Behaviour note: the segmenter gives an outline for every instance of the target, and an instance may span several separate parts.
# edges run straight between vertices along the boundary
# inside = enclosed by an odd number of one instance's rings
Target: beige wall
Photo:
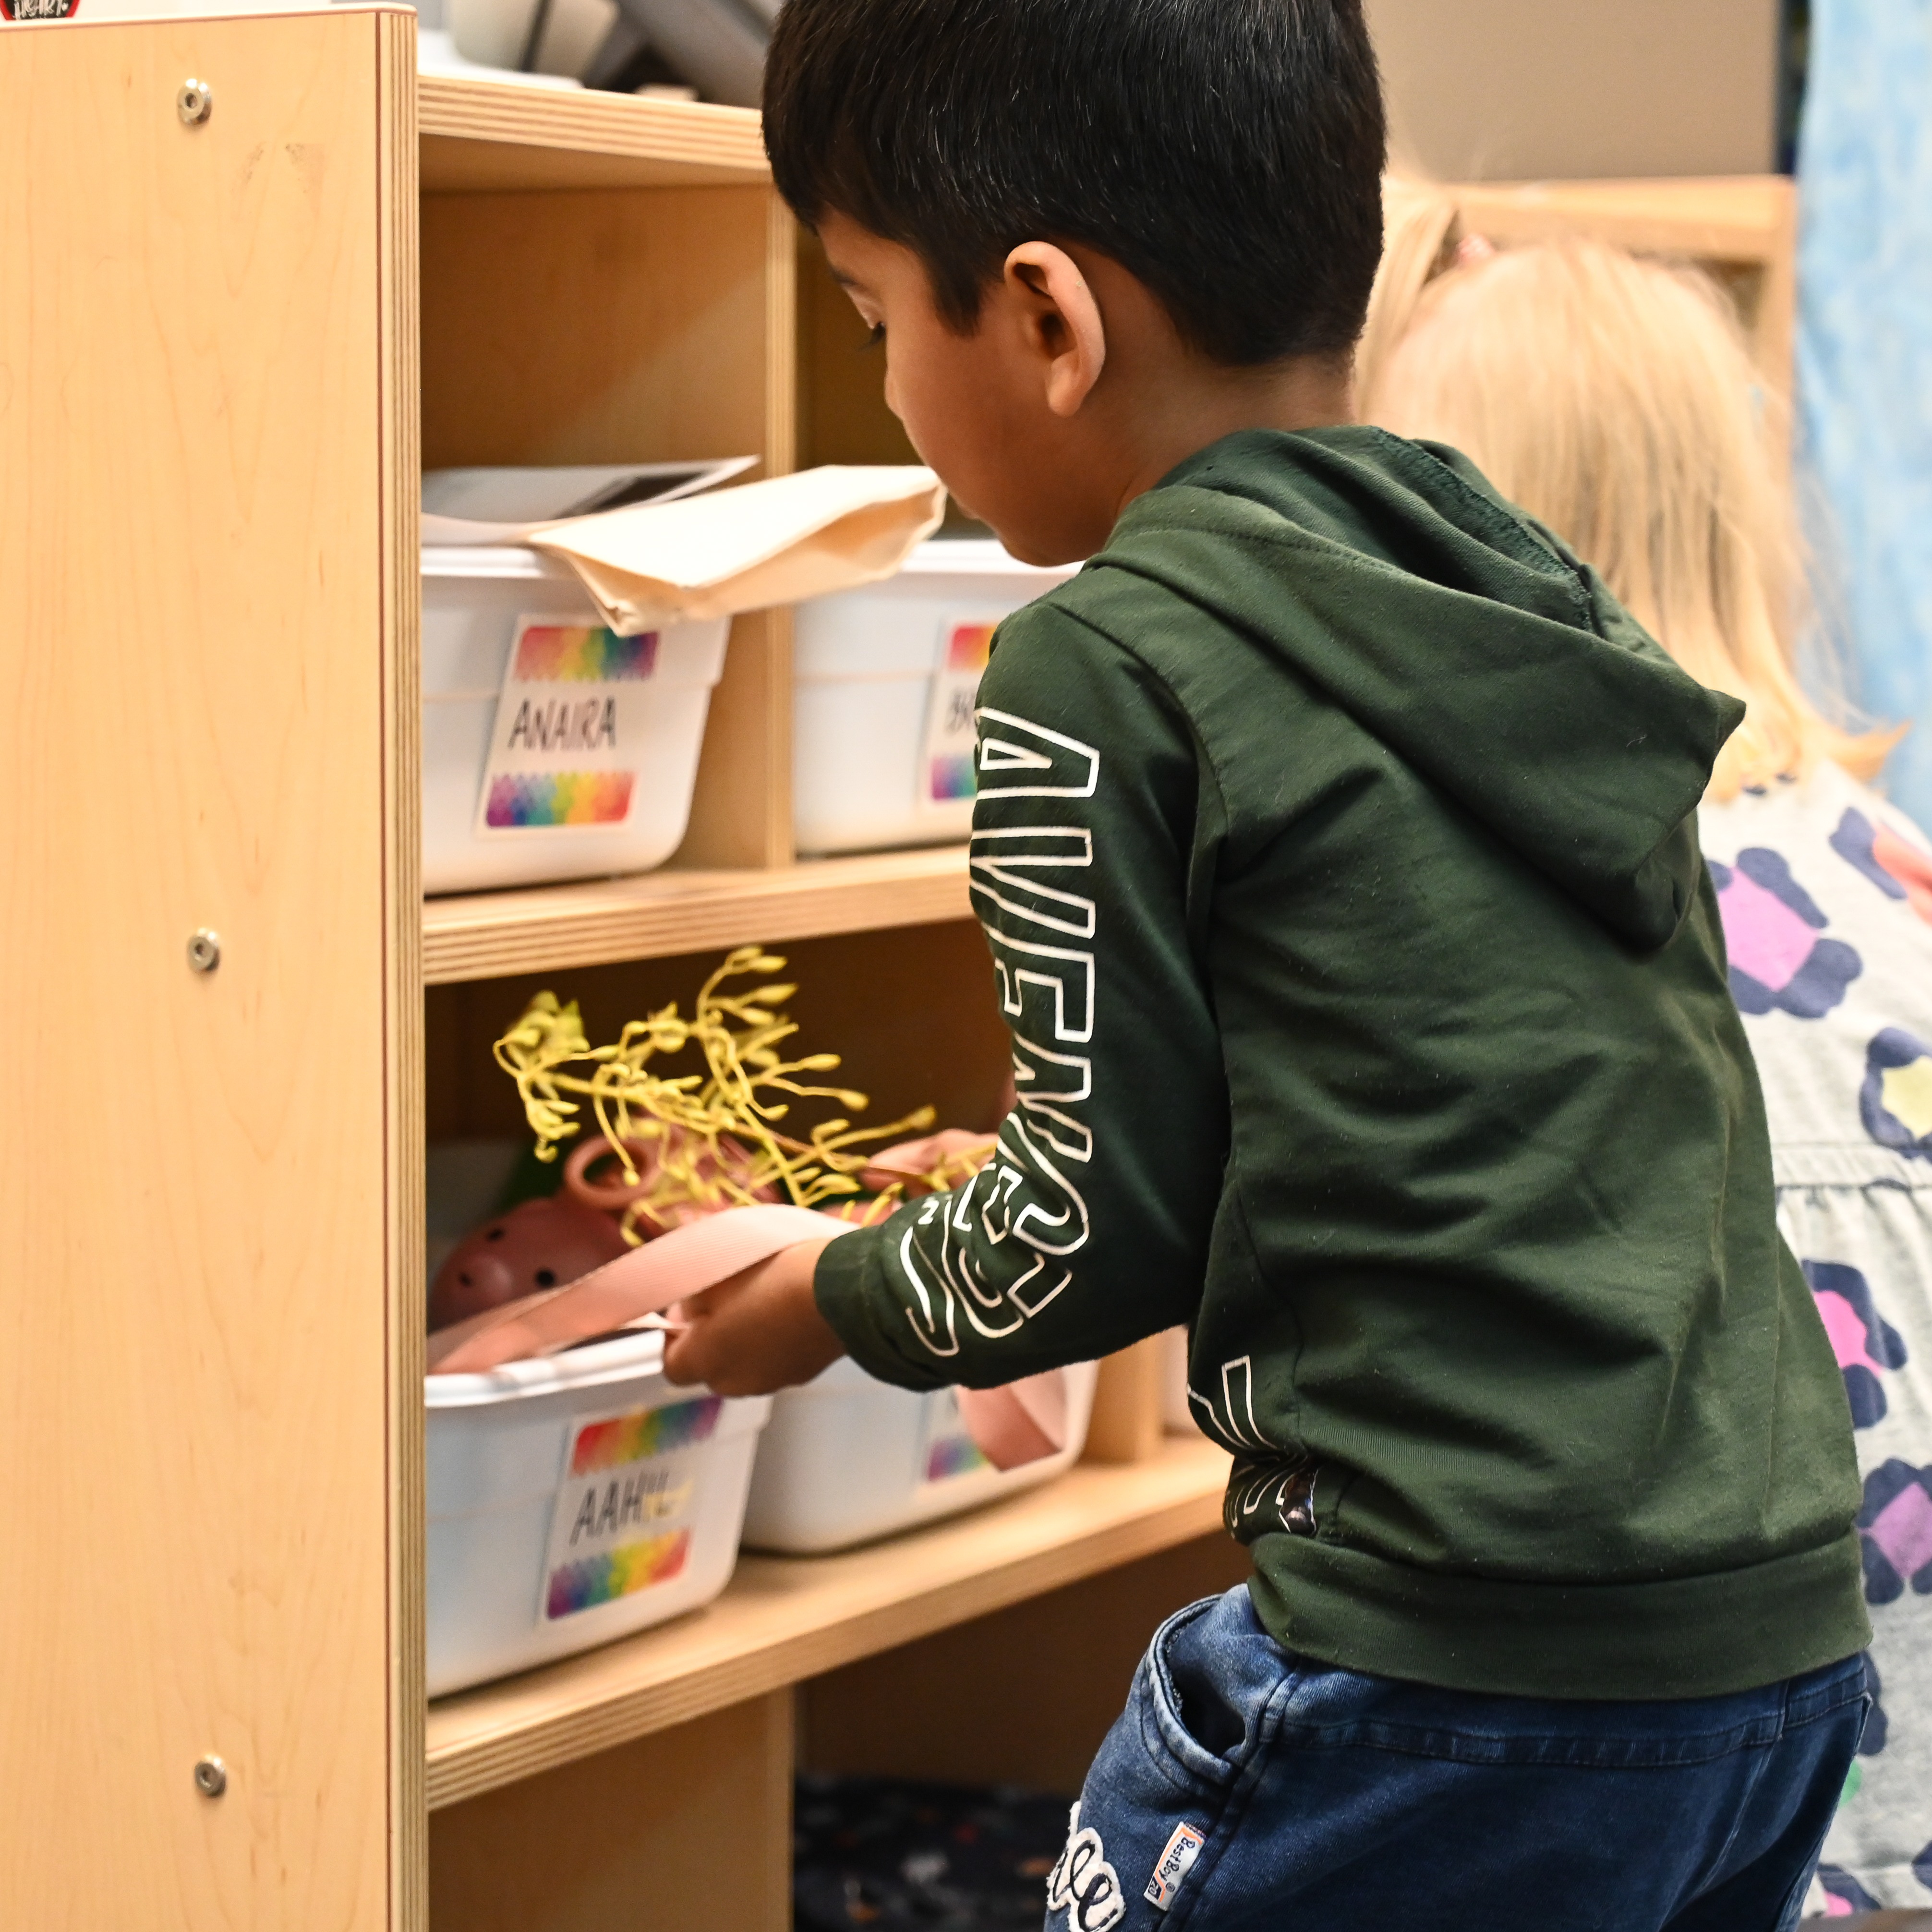
[[[1754,172],[1773,165],[1777,0],[1365,0],[1388,93],[1396,157],[1439,178],[1497,179]]]

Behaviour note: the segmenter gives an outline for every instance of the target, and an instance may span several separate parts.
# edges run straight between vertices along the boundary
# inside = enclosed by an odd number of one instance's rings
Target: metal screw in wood
[[[211,1798],[218,1798],[225,1792],[227,1783],[227,1772],[224,1761],[219,1756],[210,1754],[199,1760],[194,1766],[193,1775],[196,1788],[203,1796]]]
[[[206,122],[212,110],[212,92],[208,82],[191,77],[184,82],[177,92],[177,107],[180,118],[184,124],[194,126]]]

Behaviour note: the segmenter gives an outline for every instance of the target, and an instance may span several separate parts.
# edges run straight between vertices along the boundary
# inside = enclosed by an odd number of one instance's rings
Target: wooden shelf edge
[[[770,180],[758,113],[753,110],[569,89],[430,74],[420,77],[418,129],[424,141],[423,187],[431,192],[649,184],[759,184]]]
[[[1586,228],[1589,232],[1636,250],[1738,262],[1768,263],[1786,244],[1796,190],[1786,176],[1752,176],[1475,183],[1459,185],[1452,190],[1470,220],[1492,232],[1498,241],[1526,242]]]
[[[426,983],[446,983],[688,953],[751,943],[776,943],[825,934],[932,923],[970,916],[965,848],[963,845],[808,861],[767,870],[662,870],[648,874],[574,884],[430,899],[424,902],[424,956]]]
[[[854,1552],[814,1559],[743,1556],[725,1594],[707,1610],[597,1651],[432,1705],[428,1724],[428,1804],[444,1807],[800,1681],[1211,1532],[1219,1527],[1228,1456],[1201,1438],[1173,1438],[1148,1462],[1120,1467],[1080,1464],[1051,1484],[991,1508]]]

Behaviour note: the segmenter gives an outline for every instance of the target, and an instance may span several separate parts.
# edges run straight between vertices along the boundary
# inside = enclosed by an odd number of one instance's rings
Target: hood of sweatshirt
[[[1670,940],[1696,897],[1702,872],[1693,819],[1718,751],[1743,716],[1743,705],[1686,676],[1557,538],[1505,503],[1458,452],[1358,426],[1303,432],[1241,431],[1198,452],[1129,506],[1094,566],[1136,572],[1208,608],[1274,653],[1634,947],[1652,950]]]

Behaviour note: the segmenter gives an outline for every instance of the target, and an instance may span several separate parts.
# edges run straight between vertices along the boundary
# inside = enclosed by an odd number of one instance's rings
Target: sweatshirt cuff
[[[813,1287],[815,1304],[857,1365],[874,1378],[904,1388],[922,1390],[944,1387],[952,1378],[936,1358],[920,1363],[909,1358],[886,1338],[910,1337],[910,1325],[905,1311],[882,1280],[884,1244],[896,1238],[896,1214],[880,1224],[835,1239],[823,1250],[814,1270]]]

